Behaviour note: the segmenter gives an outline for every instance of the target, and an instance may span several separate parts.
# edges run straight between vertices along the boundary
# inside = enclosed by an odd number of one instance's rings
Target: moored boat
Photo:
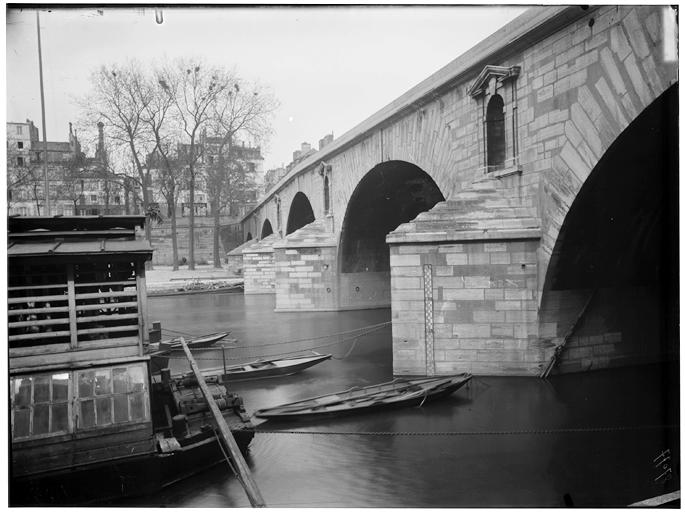
[[[205,348],[210,347],[230,334],[230,331],[225,331],[197,337],[186,340],[186,343],[190,349]],[[181,342],[177,339],[172,339],[170,340],[164,340],[157,343],[149,343],[149,349],[151,352],[160,351],[182,351]]]
[[[70,505],[114,500],[121,497],[155,492],[163,487],[224,460],[222,444],[215,435],[216,421],[210,414],[197,386],[182,384],[164,375],[152,376],[148,346],[147,300],[145,281],[145,261],[151,258],[152,250],[148,242],[136,237],[136,229],[145,226],[143,216],[79,217],[22,217],[9,219],[8,325],[11,443],[9,501],[11,505]],[[246,450],[255,432],[239,397],[217,383],[211,392],[240,450]]]
[[[446,377],[413,379],[409,380],[399,379],[388,382],[360,388],[352,388],[345,391],[318,396],[256,411],[254,415],[259,418],[268,419],[308,419],[347,414],[396,406],[420,405],[424,403],[448,396],[469,382],[472,376],[467,373]]]
[[[260,359],[247,363],[222,367],[201,369],[206,382],[220,382],[239,381],[291,375],[297,373],[331,358],[332,354],[317,354],[310,356],[295,356],[287,358]],[[195,377],[191,372],[180,376],[181,381],[189,383],[196,382]]]

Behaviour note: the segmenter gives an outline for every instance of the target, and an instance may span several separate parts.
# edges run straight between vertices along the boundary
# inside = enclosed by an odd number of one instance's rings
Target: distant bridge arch
[[[291,203],[287,222],[286,235],[290,234],[312,222],[315,220],[314,212],[311,204],[307,196],[302,192],[297,192],[293,198]]]
[[[260,239],[262,239],[270,235],[274,232],[271,224],[269,220],[270,219],[265,219],[263,224],[262,227],[261,232]]]

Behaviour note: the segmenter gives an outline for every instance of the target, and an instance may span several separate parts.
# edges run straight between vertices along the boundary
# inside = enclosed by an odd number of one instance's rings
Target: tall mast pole
[[[42,58],[41,42],[40,27],[39,12],[37,9],[36,13],[37,27],[38,49],[39,66],[40,88],[41,103],[42,125],[44,163],[44,193],[45,195],[44,216],[50,216],[50,201],[49,190],[48,167],[48,155],[46,131],[45,106],[44,97]]]

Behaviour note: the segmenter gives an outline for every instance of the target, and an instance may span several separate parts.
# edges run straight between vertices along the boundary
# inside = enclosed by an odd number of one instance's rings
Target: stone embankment
[[[153,269],[146,272],[147,296],[152,296],[197,293],[222,292],[232,290],[242,290],[243,278],[225,268],[215,268],[210,265],[196,266],[195,271],[182,267],[174,272],[170,266],[155,265]]]

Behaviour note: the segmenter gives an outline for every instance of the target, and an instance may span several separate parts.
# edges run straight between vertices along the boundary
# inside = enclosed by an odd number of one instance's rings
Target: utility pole
[[[49,177],[48,179],[48,155],[46,131],[45,108],[44,95],[42,62],[41,39],[40,30],[39,9],[36,12],[37,27],[38,49],[40,88],[41,103],[42,125],[43,145],[44,163],[44,192],[45,196],[44,215],[50,217]]]

